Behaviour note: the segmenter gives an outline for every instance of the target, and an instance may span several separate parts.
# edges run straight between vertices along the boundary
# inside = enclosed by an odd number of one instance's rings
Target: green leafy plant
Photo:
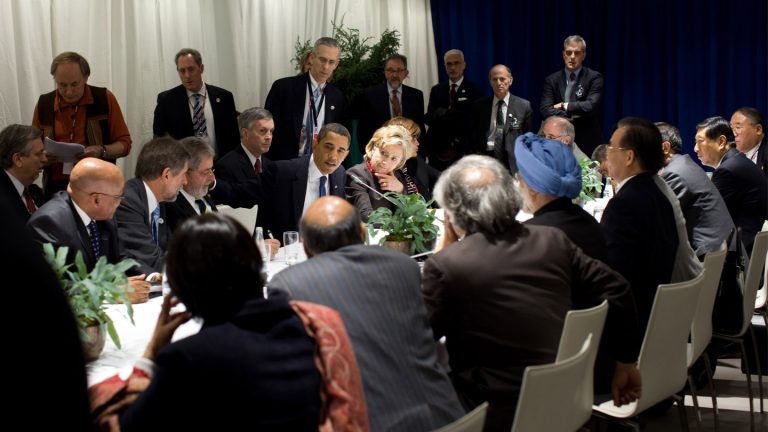
[[[105,305],[110,304],[124,303],[127,308],[127,314],[133,324],[133,308],[123,288],[128,282],[125,272],[137,264],[133,259],[126,259],[117,264],[109,264],[105,256],[100,257],[92,271],[88,272],[80,250],[76,253],[74,264],[75,270],[70,270],[71,264],[67,264],[68,247],[64,246],[54,249],[53,245],[49,243],[43,246],[44,254],[54,271],[68,299],[81,331],[81,337],[87,341],[88,337],[82,329],[95,325],[105,325],[110,337],[117,347],[121,347],[120,341],[112,320],[106,312]]]
[[[340,89],[350,104],[363,89],[384,82],[384,63],[387,57],[396,53],[400,47],[400,33],[396,30],[385,29],[382,33],[378,42],[372,43],[373,37],[361,37],[359,29],[351,28],[344,28],[343,17],[341,23],[337,25],[335,21],[332,21],[333,37],[338,41],[341,52],[340,64],[334,72],[332,79],[334,85]],[[300,70],[302,56],[313,47],[309,39],[303,42],[297,36],[294,58],[290,61]]]
[[[386,207],[381,207],[373,211],[368,218],[368,225],[387,232],[387,235],[381,238],[380,245],[387,241],[411,241],[411,253],[421,253],[429,250],[428,243],[437,237],[438,229],[434,224],[435,217],[434,210],[429,208],[433,201],[426,202],[420,194],[401,194],[393,192],[387,192],[384,196],[397,207],[394,212]]]
[[[581,168],[582,180],[582,189],[577,199],[585,202],[588,201],[594,201],[595,197],[599,195],[602,189],[602,184],[597,169],[597,162],[587,159],[578,160]]]

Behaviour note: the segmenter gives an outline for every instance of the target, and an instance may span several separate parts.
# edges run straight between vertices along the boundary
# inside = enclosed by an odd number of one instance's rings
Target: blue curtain
[[[432,13],[438,64],[442,65],[442,54],[450,48],[463,49],[468,66],[465,73],[468,78],[484,86],[490,95],[487,73],[494,64],[503,63],[511,68],[514,79],[510,92],[531,101],[535,112],[534,129],[538,129],[541,119],[538,112],[543,81],[548,74],[563,68],[561,53],[563,39],[570,34],[580,34],[588,42],[585,65],[602,73],[605,80],[603,112],[603,130],[607,141],[614,124],[622,117],[633,116],[672,123],[681,130],[685,151],[693,155],[693,139],[696,124],[707,117],[720,115],[728,119],[734,110],[742,106],[754,106],[768,117],[768,4],[765,0],[697,1],[652,0],[638,1],[587,0],[577,1],[540,0],[535,2],[516,0],[465,1],[460,0],[432,0]],[[440,80],[448,79],[441,65]]]

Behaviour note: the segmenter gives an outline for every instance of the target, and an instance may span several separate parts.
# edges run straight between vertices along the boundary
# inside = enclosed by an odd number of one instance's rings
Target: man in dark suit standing
[[[138,157],[135,171],[136,177],[126,182],[123,199],[116,212],[115,219],[117,223],[122,255],[126,255],[138,261],[140,271],[146,274],[149,281],[159,281],[163,266],[168,237],[165,209],[160,203],[176,200],[180,189],[187,182],[186,175],[190,157],[188,152],[180,142],[170,137],[155,138],[144,145]]]
[[[581,36],[571,35],[564,40],[562,54],[566,69],[554,73],[545,78],[540,106],[540,111],[543,119],[555,115],[569,118],[576,130],[576,141],[586,154],[591,154],[596,146],[603,143],[601,124],[603,89],[603,78],[600,73],[582,65],[586,55],[586,42]]]
[[[184,48],[175,55],[175,65],[181,81],[181,85],[158,94],[153,123],[153,133],[155,137],[166,135],[179,139],[189,136],[196,136],[204,139],[214,150],[218,158],[237,146],[238,140],[237,114],[232,93],[226,90],[203,82],[204,65],[200,53],[193,48]]]
[[[441,171],[468,152],[471,129],[471,122],[468,117],[471,111],[472,104],[483,96],[481,86],[465,78],[464,73],[466,66],[463,52],[457,49],[451,49],[444,54],[444,64],[449,80],[435,85],[431,88],[425,122],[429,127],[425,140],[426,145],[419,153],[426,153],[429,160],[429,164]]]
[[[425,133],[424,118],[424,97],[421,91],[403,84],[409,73],[407,63],[407,58],[400,54],[393,54],[386,59],[384,71],[386,82],[364,90],[356,99],[353,112],[360,117],[357,132],[357,138],[361,153],[365,153],[365,148],[375,131],[391,118],[401,116],[411,119],[419,125],[422,137]]]
[[[515,140],[519,136],[531,130],[532,112],[530,102],[524,99],[511,94],[509,89],[513,82],[511,71],[507,66],[500,64],[494,66],[489,73],[489,80],[494,95],[476,101],[472,107],[473,119],[472,145],[470,152],[476,154],[481,154],[493,157],[498,160],[510,170],[513,174],[517,172],[514,151]]]
[[[723,241],[727,239],[734,225],[726,205],[717,189],[701,167],[692,160],[688,154],[682,154],[682,140],[678,129],[667,123],[659,122],[655,124],[662,135],[662,147],[665,157],[665,165],[660,174],[662,178],[670,187],[677,197],[686,222],[688,238],[695,253],[702,260],[706,253],[717,251],[720,247]]]
[[[38,186],[33,184],[47,161],[42,138],[43,131],[33,126],[14,124],[8,126],[0,132],[0,191],[5,197],[10,206],[10,210],[15,213],[20,220],[26,222],[42,203],[42,192]]]
[[[213,168],[213,152],[206,142],[197,137],[186,137],[180,141],[190,156],[188,168],[186,172],[186,182],[180,190],[176,200],[161,204],[165,209],[165,221],[170,235],[187,219],[207,213],[217,211],[215,204],[208,194],[209,190],[216,180]]]
[[[265,107],[274,116],[275,126],[274,144],[269,152],[269,156],[273,161],[292,159],[310,152],[313,144],[324,124],[345,122],[345,98],[341,91],[328,82],[340,61],[340,49],[337,41],[329,37],[322,37],[316,41],[310,57],[311,66],[309,72],[296,76],[285,77],[274,82],[266,98]]]
[[[67,190],[58,192],[31,217],[26,225],[33,239],[42,244],[50,243],[55,247],[68,246],[67,264],[74,264],[77,252],[81,252],[87,270],[91,271],[100,257],[105,256],[109,263],[116,264],[123,258],[120,254],[116,223],[112,219],[116,210],[122,199],[124,184],[124,178],[118,167],[106,161],[94,158],[86,158],[77,163],[71,171]],[[148,300],[150,285],[145,280],[145,274],[128,276],[128,283],[133,289],[126,292],[131,303],[140,303]]]
[[[331,307],[340,313],[352,342],[359,367],[372,431],[419,431],[434,430],[460,417],[464,413],[445,371],[438,362],[433,335],[427,321],[426,311],[419,293],[420,275],[417,263],[404,254],[380,247],[364,245],[365,230],[357,210],[341,198],[325,197],[314,202],[302,218],[300,228],[305,250],[309,259],[277,274],[269,283],[270,292],[285,291],[294,299],[308,301]]]
[[[735,146],[738,151],[744,154],[750,160],[758,166],[765,176],[768,176],[768,144],[766,144],[765,123],[763,116],[758,110],[752,107],[742,107],[735,111],[732,116],[730,121],[730,125],[735,137]]]
[[[726,119],[720,117],[711,117],[698,124],[695,139],[695,150],[702,164],[715,168],[711,179],[725,202],[734,224],[742,229],[742,239],[747,252],[751,254],[754,238],[768,216],[768,186],[762,171],[743,154],[730,145],[734,140],[734,134]]]

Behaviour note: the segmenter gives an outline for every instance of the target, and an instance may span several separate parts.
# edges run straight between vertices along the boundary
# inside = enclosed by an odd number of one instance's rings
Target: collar
[[[84,93],[80,100],[75,103],[69,103],[64,101],[59,94],[57,89],[54,98],[54,111],[58,111],[62,109],[72,107],[89,105],[94,103],[94,99],[89,85],[86,84]]]
[[[183,196],[192,207],[193,209],[197,210],[197,205],[195,201],[197,200],[197,199],[182,188],[181,190],[180,188],[180,195]],[[204,202],[205,202],[205,198],[201,198]],[[207,202],[206,204],[207,207]]]
[[[313,90],[319,86],[321,87],[321,89],[325,87],[326,83],[320,83],[315,80],[310,71],[306,73],[309,75],[311,86]]]
[[[746,157],[756,164],[757,161],[757,154],[762,144],[762,142],[760,142],[750,150],[744,153]]]
[[[449,78],[448,86],[450,92],[450,88],[451,84],[455,84],[457,85],[457,89],[460,87],[463,82],[464,78],[464,76],[461,76],[456,82],[452,82]]]
[[[12,174],[9,171],[5,170],[6,173],[9,178],[13,184],[19,196],[22,196],[25,187],[22,182],[18,179]]]
[[[146,191],[147,197],[147,201],[149,217],[148,221],[151,221],[151,215],[154,210],[159,204],[157,199],[147,183],[144,181],[142,181]]]
[[[567,198],[563,197],[558,197],[553,200],[541,206],[537,211],[533,213],[534,217],[544,213],[552,211],[561,210],[565,209],[569,207],[574,204]]]
[[[308,181],[313,182],[318,182],[320,177],[329,177],[323,174],[316,165],[313,156],[309,156],[308,179]]]
[[[581,71],[582,71],[583,67],[583,66],[572,72],[575,73],[576,79],[577,80],[579,79]],[[564,70],[566,78],[567,79],[569,78],[571,71],[570,71],[566,68],[564,68]]]
[[[731,149],[730,149],[724,153],[719,160],[717,164],[713,167],[715,170],[719,168],[726,156],[727,155],[730,153]]]
[[[252,168],[255,164],[256,160],[261,160],[261,156],[256,156],[248,150],[246,146],[241,142],[241,146],[243,149],[250,162]],[[262,168],[263,170],[263,165]]]
[[[509,104],[510,94],[509,90],[506,95],[503,100],[504,100],[505,104],[508,108]],[[501,99],[496,98],[495,94],[494,97],[494,106],[495,108],[500,100]]]
[[[74,207],[76,212],[79,216],[83,223],[85,227],[89,227],[88,226],[93,219],[89,216],[87,214],[83,209],[79,207],[75,201],[71,199],[71,196],[70,199]]]
[[[391,95],[392,91],[395,90],[395,89],[390,86],[389,82],[387,82],[386,85],[388,90],[388,94]],[[400,95],[404,94],[402,92],[403,85],[401,82],[401,84],[396,91]]]
[[[621,181],[617,186],[615,191],[614,194],[618,194],[622,187],[630,180],[635,177],[637,176],[635,175],[631,176],[630,176]]]
[[[200,94],[203,98],[203,99],[207,99],[207,87],[205,82],[203,80],[202,86],[200,90],[196,92],[192,92],[185,88],[188,100],[191,97],[196,94]]]

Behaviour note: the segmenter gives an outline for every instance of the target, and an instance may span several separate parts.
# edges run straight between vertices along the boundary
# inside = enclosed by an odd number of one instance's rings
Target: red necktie
[[[397,90],[392,90],[391,102],[393,114],[393,117],[396,117],[401,116],[401,105],[399,100],[397,96],[398,94]]]
[[[30,215],[34,213],[37,209],[37,207],[30,193],[28,188],[25,187],[23,191],[22,195],[25,201],[27,209]]]
[[[452,82],[449,94],[449,107],[450,109],[455,101],[457,84],[453,83]]]
[[[254,164],[254,170],[256,175],[260,175],[262,172],[261,160],[257,158]]]

